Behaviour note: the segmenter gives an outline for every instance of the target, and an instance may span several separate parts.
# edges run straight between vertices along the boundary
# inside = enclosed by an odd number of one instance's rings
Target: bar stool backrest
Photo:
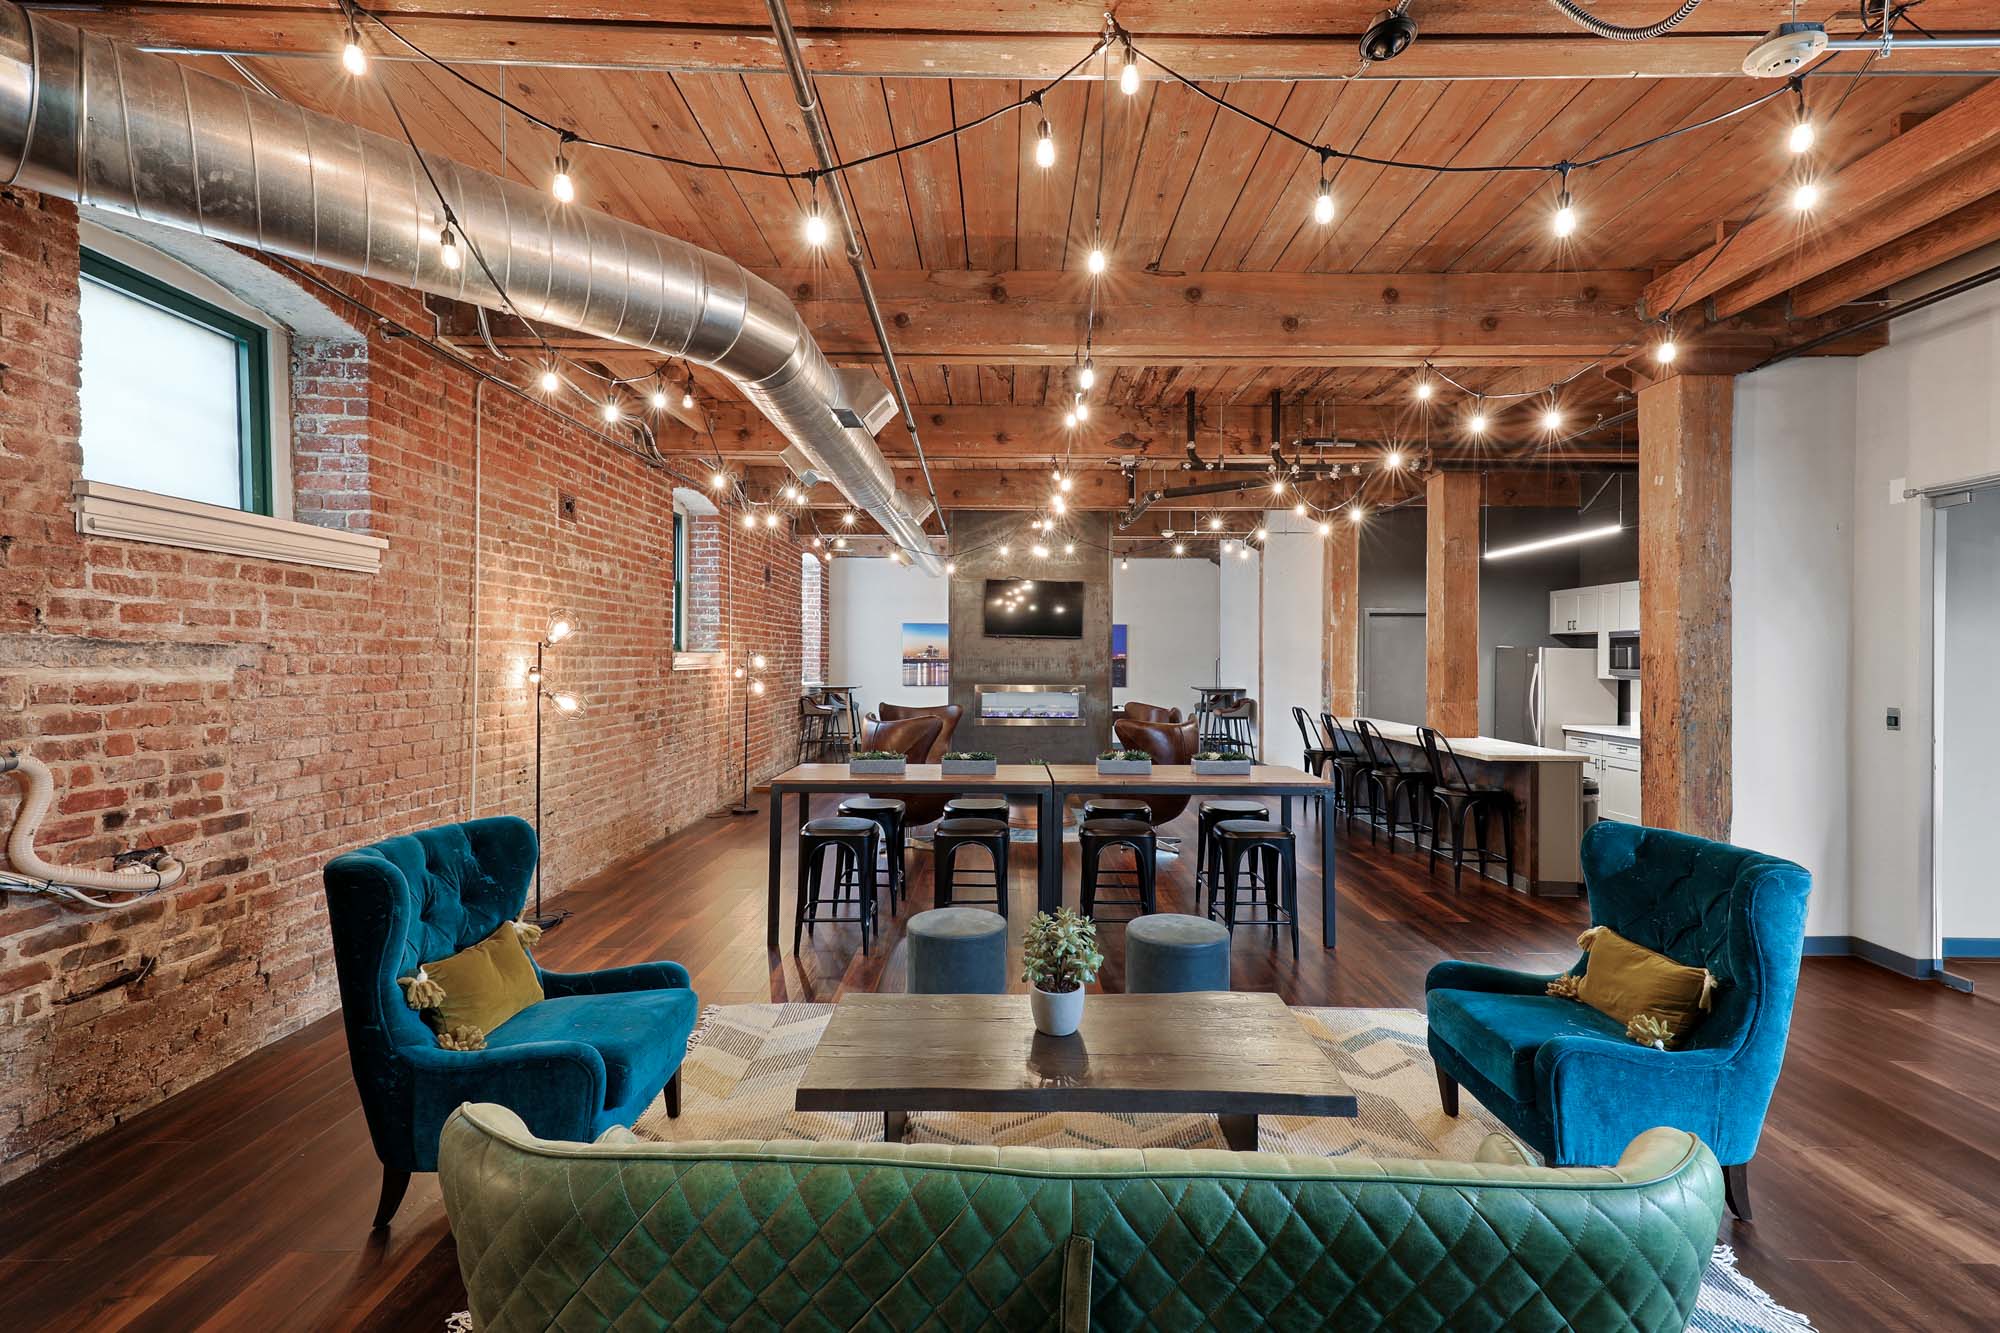
[[[1292,706],[1291,711],[1304,742],[1304,747],[1307,751],[1324,750],[1328,748],[1327,744],[1317,733],[1309,713],[1302,706]]]
[[[1418,736],[1425,752],[1433,783],[1438,787],[1453,786],[1468,787],[1472,786],[1459,758],[1452,748],[1448,739],[1431,727],[1419,726]]]
[[[1366,758],[1372,767],[1381,768],[1395,767],[1387,744],[1375,726],[1366,719],[1356,718],[1353,722],[1354,733],[1360,738]]]
[[[1346,730],[1330,712],[1322,712],[1321,723],[1330,748],[1337,756],[1361,759],[1365,757],[1352,735]]]

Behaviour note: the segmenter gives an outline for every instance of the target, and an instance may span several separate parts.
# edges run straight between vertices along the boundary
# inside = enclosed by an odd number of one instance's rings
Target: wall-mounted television
[[[984,626],[987,637],[1056,638],[1081,639],[1084,585],[1080,582],[1021,579],[990,579],[985,582]]]

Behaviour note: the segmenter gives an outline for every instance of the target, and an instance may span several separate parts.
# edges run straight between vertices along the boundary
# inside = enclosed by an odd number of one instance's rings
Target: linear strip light
[[[1592,528],[1584,529],[1569,533],[1487,551],[1483,558],[1493,560],[1558,547],[1617,534],[1623,530],[1621,523]]]

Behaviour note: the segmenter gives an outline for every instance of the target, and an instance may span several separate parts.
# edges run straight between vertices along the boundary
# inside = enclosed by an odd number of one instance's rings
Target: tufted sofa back
[[[1593,921],[1688,966],[1709,968],[1720,984],[1713,1011],[1688,1039],[1689,1048],[1774,1046],[1769,1074],[1773,1085],[1789,1022],[1802,954],[1810,874],[1795,862],[1683,833],[1602,821],[1587,831],[1582,844],[1582,860]]]
[[[475,1322],[488,1333],[601,1326],[612,1310],[621,1328],[1143,1329],[1390,1328],[1408,1331],[1506,1327],[1683,1330],[1720,1226],[1721,1180],[1714,1158],[1691,1134],[1651,1129],[1633,1142],[1615,1168],[1571,1168],[1174,1150],[1062,1150],[842,1142],[651,1143],[614,1135],[591,1145],[539,1141],[504,1107],[466,1104],[447,1119],[439,1159],[443,1194]]]

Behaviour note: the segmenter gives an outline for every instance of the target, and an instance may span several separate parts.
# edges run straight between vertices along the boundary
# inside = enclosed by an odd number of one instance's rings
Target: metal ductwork
[[[547,193],[428,153],[420,161],[408,145],[0,1],[0,181],[228,242],[494,309],[711,366],[730,378],[792,444],[811,470],[831,481],[933,575],[942,571],[922,524],[930,508],[903,497],[872,433],[895,409],[889,393],[870,371],[834,369],[783,294],[733,261],[595,210],[556,203]],[[455,271],[441,262],[442,193],[463,236],[506,290],[510,303],[471,256]]]

